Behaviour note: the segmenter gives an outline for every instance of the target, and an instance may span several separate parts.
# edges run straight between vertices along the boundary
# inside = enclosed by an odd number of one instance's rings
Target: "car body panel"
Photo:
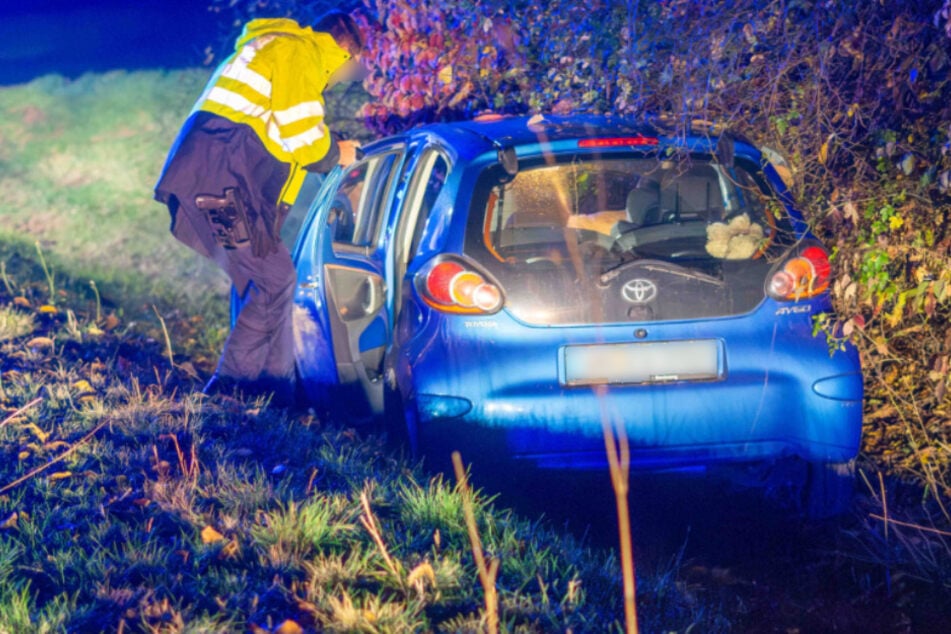
[[[824,337],[812,337],[810,320],[800,315],[753,331],[751,315],[690,325],[675,322],[644,326],[647,341],[681,341],[685,338],[721,341],[726,354],[724,380],[616,386],[565,386],[563,379],[563,346],[574,343],[624,343],[634,341],[638,324],[606,327],[527,328],[503,312],[488,318],[473,319],[462,316],[428,321],[411,340],[404,343],[395,371],[396,377],[411,376],[424,447],[428,435],[457,434],[463,428],[503,431],[506,454],[558,464],[553,454],[591,454],[590,462],[603,467],[602,422],[623,426],[639,463],[664,461],[673,453],[683,463],[753,459],[779,452],[819,461],[847,461],[856,454],[861,417],[862,385],[854,349],[830,355]],[[463,399],[471,406],[460,416],[448,417],[446,399]],[[802,386],[828,385],[836,388],[816,391]],[[763,305],[759,311],[775,310],[775,306]]]
[[[471,201],[482,170],[499,163],[502,152],[511,147],[521,163],[579,151],[578,137],[646,135],[681,151],[713,155],[717,150],[715,139],[700,135],[682,139],[667,137],[649,127],[610,117],[551,118],[541,127],[523,118],[426,126],[399,138],[366,147],[368,155],[380,154],[398,142],[406,146],[403,168],[383,217],[378,241],[362,251],[340,252],[324,236],[332,183],[320,191],[294,254],[302,285],[316,285],[316,289],[299,288],[295,314],[298,363],[304,386],[316,401],[339,399],[356,381],[339,355],[386,345],[382,361],[386,387],[395,394],[412,443],[423,453],[462,446],[521,459],[546,467],[604,468],[604,425],[620,428],[630,441],[634,466],[659,468],[766,460],[795,455],[810,461],[845,462],[855,457],[859,447],[863,393],[858,354],[848,343],[832,351],[825,337],[813,333],[813,317],[832,310],[828,294],[797,302],[780,302],[767,297],[751,311],[725,317],[648,322],[536,326],[520,321],[505,307],[491,315],[444,314],[425,302],[414,280],[434,258],[449,254],[464,256]],[[715,341],[718,375],[703,382],[662,375],[642,385],[569,385],[565,346],[676,342]],[[358,323],[356,338],[332,318],[341,300],[328,291],[329,267],[339,267],[367,280],[385,298],[370,320]],[[451,167],[428,216],[408,230],[402,213],[412,203],[414,175],[431,151],[441,152]],[[758,166],[799,237],[809,238],[807,227],[776,171],[751,144],[736,141],[735,154]],[[406,241],[407,231],[417,232],[413,251],[401,262],[396,243]],[[599,149],[602,156],[631,154],[631,147]]]

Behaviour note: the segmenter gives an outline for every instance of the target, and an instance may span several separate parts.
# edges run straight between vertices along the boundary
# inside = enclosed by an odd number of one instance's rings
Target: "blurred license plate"
[[[686,341],[565,346],[565,385],[624,384],[662,383],[686,381],[708,381],[722,378],[721,345],[718,340],[692,340]]]

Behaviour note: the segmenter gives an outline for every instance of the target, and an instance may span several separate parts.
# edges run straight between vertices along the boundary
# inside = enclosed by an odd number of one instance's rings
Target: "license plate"
[[[717,340],[691,340],[687,341],[584,345],[571,345],[564,348],[565,385],[642,384],[717,380],[723,378],[723,365],[721,361],[721,342]]]

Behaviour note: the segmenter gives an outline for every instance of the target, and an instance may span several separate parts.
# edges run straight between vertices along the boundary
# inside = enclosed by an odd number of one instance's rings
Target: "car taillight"
[[[478,272],[454,260],[442,260],[421,271],[419,279],[423,297],[427,304],[434,308],[446,312],[473,314],[495,312],[501,308],[503,301],[501,289]]]
[[[772,274],[767,289],[770,296],[775,299],[784,301],[810,298],[820,294],[828,288],[831,269],[828,255],[823,248],[816,246],[810,246],[802,250],[799,255],[788,260],[781,269]]]

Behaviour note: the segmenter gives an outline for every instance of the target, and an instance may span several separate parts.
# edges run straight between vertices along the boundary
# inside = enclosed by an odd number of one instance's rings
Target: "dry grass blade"
[[[166,346],[166,351],[170,366],[174,369],[176,367],[170,335],[165,321],[154,304],[152,306],[153,311],[160,323]]]
[[[886,531],[889,524],[917,530],[934,534],[951,537],[951,532],[914,523],[906,522],[878,514],[870,513],[868,517],[882,521],[886,527]]]
[[[159,438],[170,440],[174,446],[180,470],[183,476],[190,481],[197,482],[200,470],[200,467],[197,456],[197,450],[194,443],[191,444],[189,458],[186,457],[175,434],[163,434]]]
[[[498,604],[498,597],[496,582],[499,566],[499,559],[493,559],[487,567],[476,520],[466,473],[459,451],[454,451],[451,456],[460,492],[463,499],[463,507],[470,541],[481,584],[484,590],[486,607],[486,628],[488,634],[497,634],[499,625]]]
[[[883,474],[879,470],[878,476],[881,498],[880,497],[883,510],[884,531],[884,535],[886,542],[888,541],[889,531],[889,520],[888,503]]]
[[[616,425],[612,424],[611,418],[605,407],[606,387],[600,386],[597,390],[599,400],[603,434],[617,510],[624,596],[625,630],[628,634],[637,634],[638,630],[636,599],[636,581],[631,532],[630,513],[628,502],[630,465],[630,452],[629,443],[623,421]]]
[[[369,486],[361,491],[360,499],[363,512],[360,518],[361,523],[368,532],[376,545],[388,569],[395,579],[402,583],[403,576],[401,565],[393,559],[383,541],[379,526],[373,513],[370,504],[368,492]]]
[[[13,412],[0,423],[0,428],[1,428],[17,418],[18,416],[40,403],[43,399],[42,397],[38,397]]]
[[[5,493],[63,460],[73,453],[97,434],[108,423],[104,421],[99,424],[67,450],[55,458],[36,468],[10,483],[0,488],[0,494]]]

